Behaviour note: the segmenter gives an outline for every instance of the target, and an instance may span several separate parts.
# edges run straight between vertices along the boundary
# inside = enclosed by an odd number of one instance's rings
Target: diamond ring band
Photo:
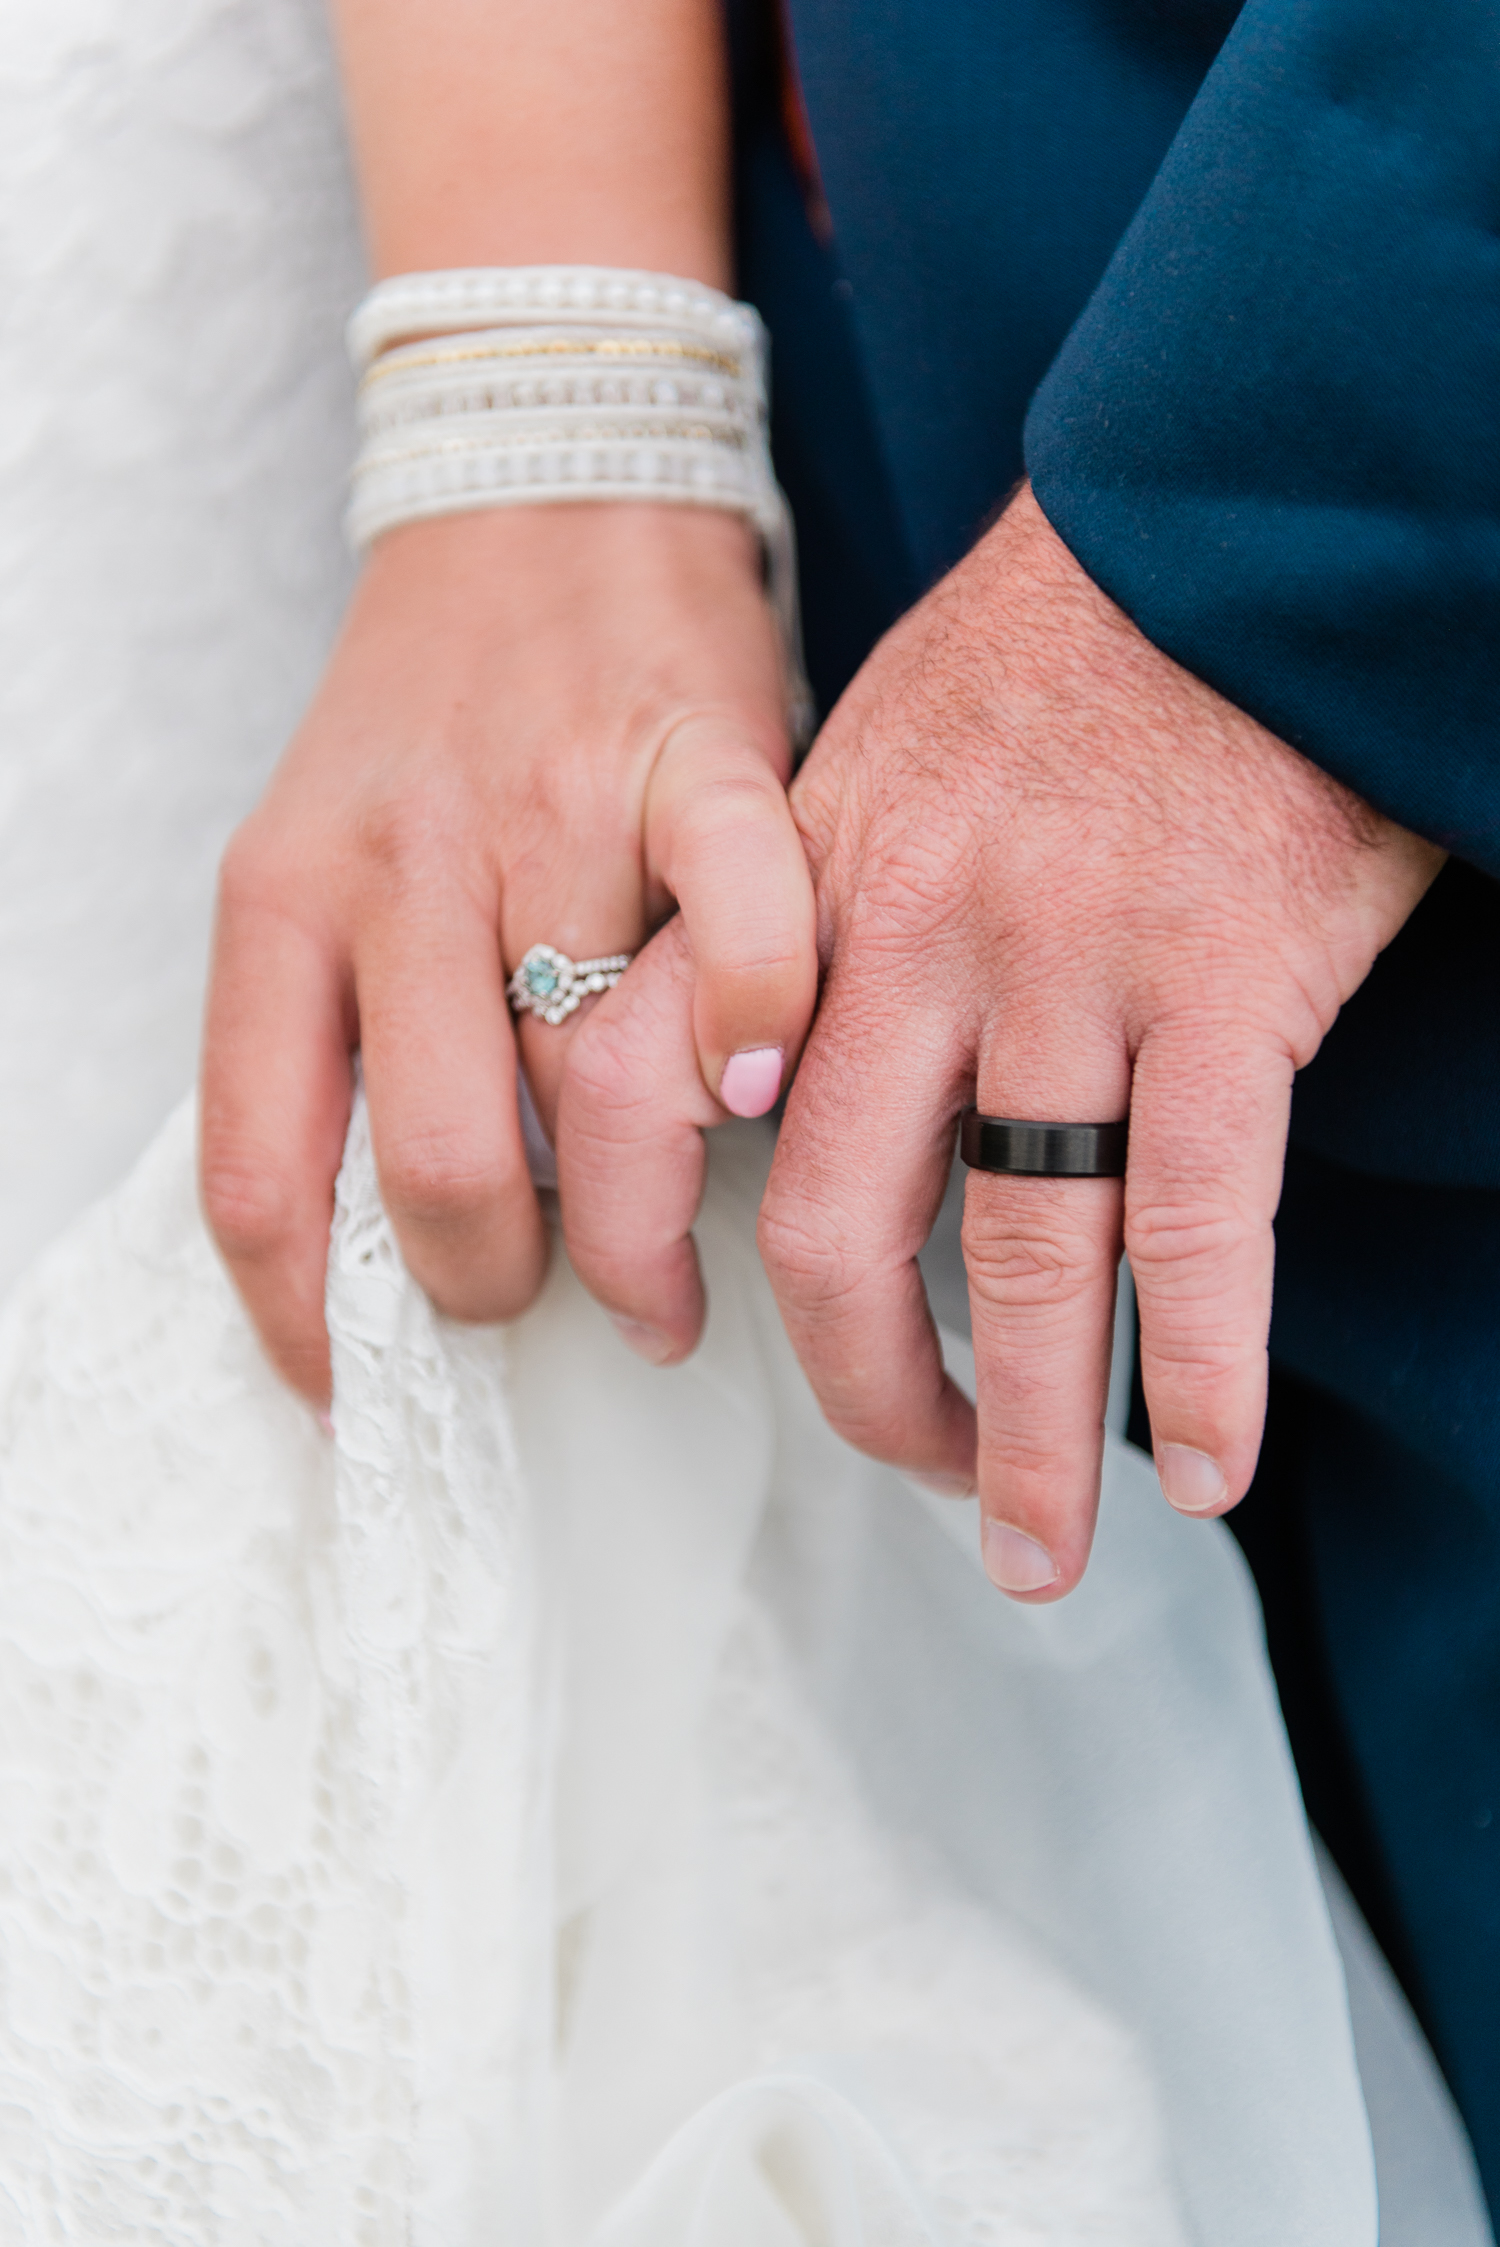
[[[556,947],[538,943],[527,950],[507,985],[507,996],[517,1014],[529,1012],[552,1027],[561,1024],[592,994],[608,990],[615,986],[635,955],[622,953],[576,962]]]

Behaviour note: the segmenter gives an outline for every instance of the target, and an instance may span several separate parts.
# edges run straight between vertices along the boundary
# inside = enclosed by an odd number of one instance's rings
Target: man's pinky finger
[[[1212,1515],[1228,1510],[1244,1495],[1255,1470],[1264,1422],[1274,1253],[1273,1221],[1281,1185],[1293,1071],[1290,1055],[1270,1044],[1225,1047],[1192,1028],[1148,1035],[1135,1064],[1125,1234],[1138,1301],[1142,1377],[1159,1477],[1169,1502],[1185,1514]]]

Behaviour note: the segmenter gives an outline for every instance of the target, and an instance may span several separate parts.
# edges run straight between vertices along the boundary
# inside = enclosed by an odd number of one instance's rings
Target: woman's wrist
[[[705,591],[764,594],[764,565],[760,542],[752,525],[736,513],[676,505],[609,501],[513,507],[442,516],[399,526],[379,536],[367,553],[360,587],[407,598],[419,588],[424,608],[438,595],[446,607],[493,617],[498,601],[511,610],[557,612],[579,597],[690,579]]]

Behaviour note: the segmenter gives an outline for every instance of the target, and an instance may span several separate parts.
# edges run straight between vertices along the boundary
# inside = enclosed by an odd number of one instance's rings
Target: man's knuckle
[[[864,1455],[884,1460],[898,1460],[906,1454],[910,1432],[905,1414],[879,1399],[862,1393],[843,1395],[825,1393],[821,1400],[825,1419],[839,1437]]]
[[[851,1280],[847,1256],[830,1233],[808,1222],[807,1216],[770,1193],[759,1212],[757,1238],[762,1259],[783,1293],[800,1304],[827,1312],[849,1292]]]
[[[1065,1481],[1071,1481],[1079,1474],[1078,1445],[1081,1418],[1075,1413],[1065,1427],[1048,1425],[1029,1427],[1021,1421],[1008,1422],[986,1433],[985,1462],[988,1469],[1055,1494]],[[1092,1437],[1095,1431],[1091,1425],[1086,1432]]]
[[[969,1219],[963,1229],[963,1249],[970,1285],[988,1307],[999,1312],[1067,1312],[1098,1286],[1102,1267],[1097,1245],[1086,1237],[1073,1235],[1063,1228],[996,1232],[989,1223]]]
[[[1164,1384],[1175,1393],[1196,1394],[1216,1390],[1239,1374],[1251,1358],[1260,1358],[1264,1340],[1254,1341],[1237,1328],[1216,1337],[1197,1324],[1175,1333],[1158,1325],[1142,1336],[1142,1362],[1154,1386]]]
[[[969,907],[970,884],[965,873],[965,855],[939,837],[909,836],[875,863],[865,867],[860,887],[861,918],[868,923],[887,924],[895,931],[929,937],[932,933],[962,919]]]
[[[1185,1287],[1242,1262],[1248,1253],[1261,1252],[1269,1242],[1269,1221],[1255,1218],[1222,1201],[1164,1200],[1133,1207],[1127,1198],[1124,1243],[1133,1269],[1141,1283]]]

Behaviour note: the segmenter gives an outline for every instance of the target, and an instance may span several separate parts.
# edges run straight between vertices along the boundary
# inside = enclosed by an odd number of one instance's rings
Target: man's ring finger
[[[972,1107],[963,1112],[959,1149],[966,1166],[992,1174],[1050,1177],[1123,1177],[1126,1169],[1128,1119],[1109,1123],[1063,1123],[1030,1121],[984,1115]]]

